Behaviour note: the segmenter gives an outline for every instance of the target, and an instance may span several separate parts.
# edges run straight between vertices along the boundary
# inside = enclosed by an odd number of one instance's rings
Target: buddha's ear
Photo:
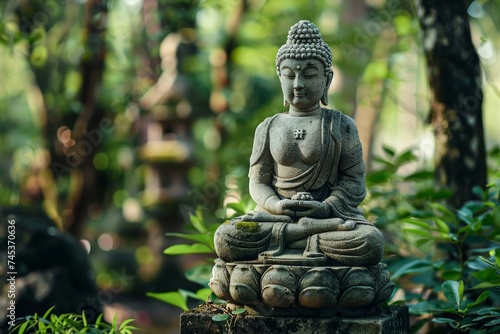
[[[323,94],[321,98],[321,101],[324,106],[328,105],[328,91],[332,81],[333,77],[333,71],[331,71],[325,76],[327,76],[327,80]]]

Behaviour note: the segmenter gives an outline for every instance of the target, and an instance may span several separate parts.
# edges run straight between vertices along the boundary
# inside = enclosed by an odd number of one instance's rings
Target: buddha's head
[[[278,75],[280,79],[284,96],[284,102],[285,106],[289,104],[300,109],[306,109],[317,104],[320,100],[324,105],[328,105],[328,89],[331,83],[333,77],[332,64],[332,52],[328,45],[322,40],[321,35],[317,27],[312,23],[306,20],[302,20],[291,27],[288,35],[286,44],[280,47],[276,57],[276,66]]]

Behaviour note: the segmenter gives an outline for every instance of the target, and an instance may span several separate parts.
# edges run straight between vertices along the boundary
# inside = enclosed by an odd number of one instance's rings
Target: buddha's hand
[[[302,201],[296,200],[287,199],[284,199],[277,201],[269,208],[269,212],[276,215],[284,215],[288,216],[292,218],[296,218],[297,217],[296,212],[301,209],[299,203]]]
[[[295,194],[290,198],[293,200],[297,200],[310,201],[315,200],[309,192],[299,192]]]
[[[306,201],[299,201],[299,205],[300,209],[296,211],[297,217],[323,218],[332,218],[331,215],[329,206],[326,204],[318,201],[312,200],[308,200]]]

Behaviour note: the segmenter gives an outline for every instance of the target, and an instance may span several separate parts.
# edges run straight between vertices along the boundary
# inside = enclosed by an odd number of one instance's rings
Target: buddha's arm
[[[332,215],[336,217],[351,216],[353,212],[359,214],[358,206],[364,199],[366,195],[365,174],[365,167],[362,155],[362,149],[355,123],[350,118],[346,118],[346,122],[343,125],[342,143],[341,154],[338,167],[337,182],[332,188],[330,196],[323,202],[330,207]]]
[[[258,125],[255,133],[252,154],[250,161],[249,180],[250,178],[249,188],[251,197],[257,204],[261,208],[272,214],[293,216],[293,212],[289,208],[296,206],[298,201],[286,200],[281,200],[278,196],[272,184],[274,167],[274,160],[269,149],[268,137],[269,119]]]
[[[262,157],[257,164],[250,166],[250,174],[249,172],[250,179],[249,188],[252,199],[256,202],[258,206],[270,213],[276,215],[286,215],[293,217],[295,214],[291,208],[296,207],[299,201],[285,199],[285,200],[280,199],[276,193],[272,185],[273,169],[272,157],[271,160],[271,164],[266,158]],[[268,151],[262,154],[269,154]]]
[[[364,163],[361,157],[361,147],[360,147],[352,151],[347,154],[350,158],[346,160],[350,161],[357,160],[351,164],[347,164],[340,162],[338,173],[337,182],[335,186],[332,189],[330,197],[336,198],[340,200],[344,200],[356,208],[363,200],[366,194],[365,179],[365,168]],[[359,159],[352,159],[359,157]]]

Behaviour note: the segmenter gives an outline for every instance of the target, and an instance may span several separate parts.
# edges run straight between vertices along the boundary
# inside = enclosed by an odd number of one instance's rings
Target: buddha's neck
[[[288,114],[292,116],[299,117],[317,116],[321,114],[321,109],[319,105],[313,107],[309,109],[299,109],[292,106],[290,108]]]

